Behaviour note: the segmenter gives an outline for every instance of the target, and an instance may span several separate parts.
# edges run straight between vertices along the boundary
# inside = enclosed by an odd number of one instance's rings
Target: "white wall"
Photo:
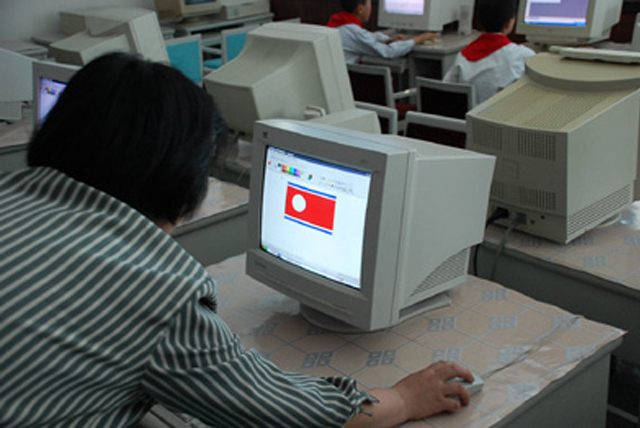
[[[0,0],[0,41],[19,40],[28,42],[33,34],[47,34],[60,32],[59,27],[59,11],[106,6],[137,6],[155,10],[154,0]]]

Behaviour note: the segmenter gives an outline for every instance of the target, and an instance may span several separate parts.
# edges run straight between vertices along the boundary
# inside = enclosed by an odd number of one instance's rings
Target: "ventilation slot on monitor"
[[[527,188],[494,180],[492,184],[491,193],[491,197],[516,205],[521,205],[540,210],[544,210],[555,211],[557,206],[555,193],[541,190]]]
[[[524,112],[528,112],[531,107],[544,98],[550,93],[545,90],[539,90],[538,86],[530,84],[524,85],[504,97],[504,102],[500,102],[489,105],[484,109],[479,117],[485,120],[512,125],[516,125],[517,117]]]
[[[547,134],[536,132],[519,131],[517,134],[518,156],[554,161],[556,160],[556,139],[554,135]]]
[[[502,135],[501,130],[499,127],[480,121],[475,120],[472,122],[473,130],[473,144],[476,145],[499,151],[503,151],[502,142]]]
[[[589,206],[583,209],[569,217],[567,227],[567,236],[571,237],[574,234],[580,232],[595,222],[600,222],[606,220],[608,216],[613,215],[613,213],[627,205],[631,202],[631,186],[626,186],[621,189],[611,194]]]
[[[433,271],[416,289],[412,294],[412,297],[419,294],[446,283],[466,274],[469,248],[467,248],[450,257]]]
[[[527,121],[523,123],[523,127],[535,129],[560,130],[586,113],[608,98],[609,94],[605,93],[591,93],[585,92],[577,95],[573,93],[569,96],[563,97],[556,102],[550,105],[544,110]]]

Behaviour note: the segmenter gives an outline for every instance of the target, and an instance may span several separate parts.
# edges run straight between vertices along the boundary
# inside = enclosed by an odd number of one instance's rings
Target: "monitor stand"
[[[347,334],[357,334],[370,333],[377,330],[363,330],[359,328],[332,317],[301,303],[300,306],[300,313],[304,319],[313,325],[332,332]],[[416,315],[451,305],[451,299],[447,291],[439,294],[419,303],[420,310],[400,321],[403,321]],[[390,325],[380,328],[379,330],[390,327]]]

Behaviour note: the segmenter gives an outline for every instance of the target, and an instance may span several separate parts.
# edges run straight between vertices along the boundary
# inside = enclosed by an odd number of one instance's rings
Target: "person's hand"
[[[388,43],[391,43],[397,41],[401,41],[406,40],[406,36],[403,34],[397,34],[389,38]]]
[[[427,32],[419,34],[413,38],[415,44],[419,44],[429,40],[430,41],[434,40],[438,37],[437,33],[430,32]]]
[[[454,363],[441,361],[433,364],[428,367],[408,376],[397,383],[392,388],[399,396],[407,415],[407,420],[418,420],[442,412],[454,412],[459,410],[461,406],[469,403],[470,396],[468,392],[460,382],[446,382],[458,376],[468,382],[473,382],[473,377],[471,372]]]
[[[410,375],[397,382],[392,388],[386,388],[371,390],[370,394],[378,399],[380,403],[368,403],[363,406],[363,413],[358,414],[346,424],[347,428],[362,427],[370,428],[395,426],[411,420],[419,420],[443,412],[456,412],[464,405],[468,405],[470,397],[468,392],[460,382],[446,382],[458,376],[468,382],[473,382],[473,376],[469,371],[454,363],[441,361],[433,364],[428,367]]]

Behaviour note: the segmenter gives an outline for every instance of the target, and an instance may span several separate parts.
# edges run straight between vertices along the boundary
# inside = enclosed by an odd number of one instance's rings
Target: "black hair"
[[[28,146],[28,165],[33,166],[45,166],[54,168],[73,178],[105,192],[132,206],[153,221],[167,221],[174,224],[180,219],[189,217],[199,206],[206,194],[212,154],[214,149],[213,123],[221,124],[217,110],[210,96],[175,69],[159,63],[153,63],[130,54],[114,53],[96,59],[76,73],[41,127],[34,135]]]
[[[483,31],[488,32],[502,32],[507,23],[513,18],[515,17],[517,8],[517,0],[477,0],[476,4],[476,8],[478,16],[478,21]]]
[[[367,0],[340,0],[340,4],[342,8],[342,10],[351,13],[355,12],[355,11],[360,4],[365,4]]]

